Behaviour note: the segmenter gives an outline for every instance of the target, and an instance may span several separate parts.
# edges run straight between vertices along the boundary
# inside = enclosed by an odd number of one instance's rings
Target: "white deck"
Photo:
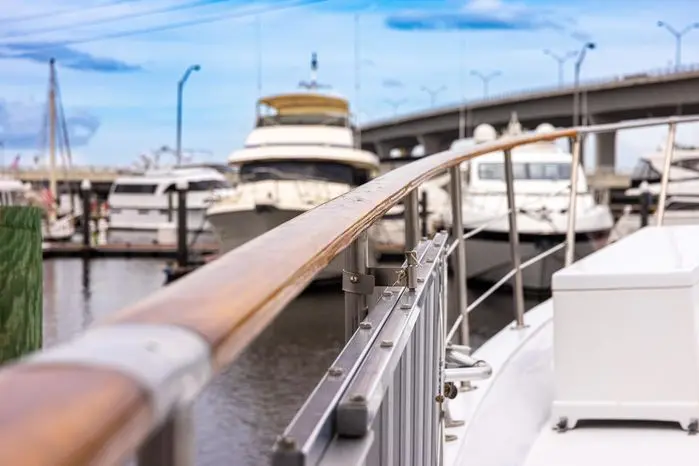
[[[628,466],[683,466],[696,465],[699,460],[699,437],[689,435],[677,426],[669,425],[654,427],[645,426],[639,427],[621,427],[617,426],[593,427],[580,427],[561,434],[545,426],[533,447],[524,466],[588,466],[593,465]]]
[[[444,465],[512,466],[653,465],[690,465],[699,462],[699,435],[691,435],[685,428],[699,416],[696,409],[699,335],[697,307],[699,271],[699,227],[647,228],[571,266],[554,277],[554,298],[534,308],[525,315],[526,329],[505,328],[475,353],[474,357],[489,362],[494,372],[490,379],[477,383],[477,390],[461,393],[449,404],[452,418],[467,421],[464,426],[446,429],[459,438],[444,445]],[[582,420],[575,427],[564,432],[553,430],[554,425],[562,415],[572,422]]]

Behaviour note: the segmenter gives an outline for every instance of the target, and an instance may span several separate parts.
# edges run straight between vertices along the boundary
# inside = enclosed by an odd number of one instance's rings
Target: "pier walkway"
[[[527,261],[520,261],[517,234],[511,234],[513,270],[481,297],[467,304],[465,240],[462,228],[461,163],[489,152],[504,151],[510,232],[517,232],[510,149],[538,141],[573,138],[573,166],[580,164],[580,149],[586,135],[625,128],[669,125],[667,164],[671,157],[677,124],[699,120],[694,116],[558,130],[548,133],[513,136],[463,150],[437,153],[394,170],[268,232],[141,301],[96,323],[78,337],[0,369],[0,465],[71,466],[120,464],[134,458],[142,465],[184,466],[193,464],[194,442],[191,413],[193,403],[212,377],[229,366],[248,345],[312,280],[339,253],[349,247],[343,280],[347,345],[273,448],[273,465],[442,465],[447,458],[458,458],[459,440],[449,430],[461,423],[449,415],[449,399],[467,395],[471,383],[491,376],[490,364],[472,359],[468,345],[469,313],[500,285],[514,278],[514,332],[525,329],[522,269],[546,256],[565,250],[565,264],[573,262],[577,189],[570,192],[567,240]],[[367,262],[367,229],[400,201],[405,203],[406,251],[403,266],[379,268]],[[447,170],[451,177],[453,231],[437,233],[433,238],[419,238],[417,186]],[[454,298],[461,313],[456,322],[447,326],[446,303]],[[456,292],[448,295],[445,283],[450,263],[456,280]],[[665,200],[662,190],[658,211],[662,220]],[[576,186],[578,170],[572,170],[571,186]],[[451,343],[460,334],[460,345]]]

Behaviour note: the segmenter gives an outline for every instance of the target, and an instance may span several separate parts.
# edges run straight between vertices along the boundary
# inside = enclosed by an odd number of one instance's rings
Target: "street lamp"
[[[579,84],[581,67],[586,55],[587,50],[594,50],[596,47],[595,43],[591,42],[586,42],[577,54],[577,59],[575,63],[574,88],[574,97],[573,120],[573,126],[580,126],[580,103]]]
[[[404,104],[407,103],[407,99],[394,100],[390,99],[385,99],[385,103],[393,107],[395,117],[397,114],[398,107],[399,107]]]
[[[441,92],[445,90],[446,90],[446,86],[443,85],[436,89],[432,89],[422,85],[421,89],[422,91],[427,92],[430,96],[431,107],[434,107],[436,100],[436,96]]]
[[[496,77],[500,76],[502,74],[501,71],[495,71],[488,74],[487,75],[473,69],[470,74],[473,76],[479,77],[483,82],[483,97],[488,97],[488,90],[489,82]]]
[[[687,26],[679,32],[670,25],[663,21],[658,21],[656,26],[664,28],[668,31],[675,37],[676,41],[676,51],[675,66],[677,70],[681,65],[681,41],[683,36],[693,29],[699,28],[699,23],[694,23]]]
[[[558,65],[558,78],[559,86],[563,86],[564,80],[564,65],[567,60],[576,56],[579,53],[576,51],[570,51],[563,55],[559,55],[547,49],[542,52],[557,61]]]
[[[176,150],[177,166],[181,165],[182,159],[181,149],[182,129],[182,100],[183,88],[191,73],[195,71],[200,71],[201,68],[199,64],[189,66],[178,83],[177,96],[177,119]]]

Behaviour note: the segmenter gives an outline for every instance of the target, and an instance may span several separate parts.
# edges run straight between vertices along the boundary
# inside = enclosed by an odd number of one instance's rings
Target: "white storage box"
[[[699,226],[673,226],[669,227],[647,227],[613,244],[554,274],[552,280],[554,311],[554,357],[555,391],[553,410],[554,422],[567,418],[567,427],[573,428],[578,420],[643,420],[676,421],[686,428],[699,417]]]

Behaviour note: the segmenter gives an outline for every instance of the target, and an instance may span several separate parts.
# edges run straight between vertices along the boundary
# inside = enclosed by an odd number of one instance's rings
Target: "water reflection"
[[[275,437],[280,434],[337,355],[343,345],[344,305],[342,294],[336,289],[306,292],[284,310],[236,362],[209,385],[196,404],[197,464],[202,466],[237,465],[262,465],[268,463],[268,456]],[[96,259],[89,262],[78,258],[44,261],[44,342],[49,346],[70,337],[95,320],[137,301],[161,287],[163,281],[162,260]],[[513,320],[511,294],[494,295],[471,315],[472,346],[476,347]],[[457,311],[450,299],[450,322],[456,318]],[[473,301],[483,291],[470,291],[469,302]],[[539,301],[528,300],[527,309]],[[453,285],[448,292],[454,297]]]

